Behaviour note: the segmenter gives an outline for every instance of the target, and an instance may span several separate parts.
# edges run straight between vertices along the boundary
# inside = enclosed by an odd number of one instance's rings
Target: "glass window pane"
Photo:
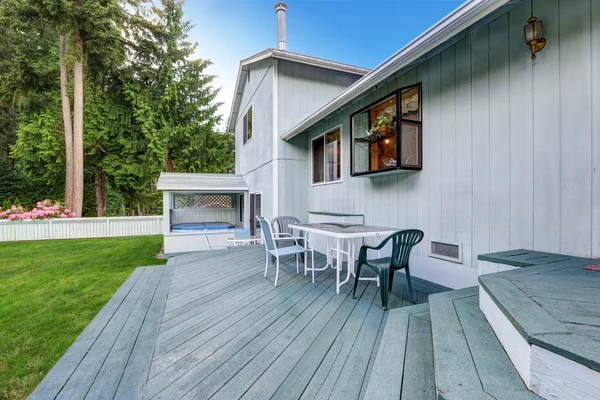
[[[353,158],[353,169],[354,173],[359,173],[369,171],[369,141],[368,139],[370,135],[369,128],[369,115],[367,111],[357,114],[352,117]]]
[[[390,129],[394,128],[396,120],[396,95],[391,97],[370,108],[370,113],[371,127],[370,131],[372,134],[376,133],[385,134]]]
[[[415,86],[402,91],[401,100],[401,104],[402,112],[401,118],[404,120],[421,121],[421,115],[419,93],[419,87]]]
[[[420,143],[420,126],[406,123],[402,123],[401,130],[401,151],[400,164],[403,166],[420,166],[420,158],[419,160],[420,151],[419,147]]]
[[[326,181],[336,181],[341,179],[341,158],[340,133],[340,129],[335,129],[337,130],[331,132],[326,135],[326,139],[327,177]]]
[[[370,143],[370,152],[371,158],[370,171],[393,167],[396,167],[396,148],[397,140],[394,128],[393,135],[386,137],[382,137]]]
[[[313,183],[319,183],[324,182],[324,158],[325,154],[324,147],[324,138],[320,137],[312,142],[312,165]]]
[[[253,133],[252,129],[253,117],[253,110],[251,105],[247,113],[247,139],[249,139],[251,138]]]

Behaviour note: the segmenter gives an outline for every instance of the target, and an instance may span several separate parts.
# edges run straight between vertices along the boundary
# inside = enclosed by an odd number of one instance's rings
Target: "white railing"
[[[0,220],[0,241],[16,241],[62,239],[113,237],[155,235],[162,234],[162,216],[134,216],[130,217],[81,218],[20,221]]]

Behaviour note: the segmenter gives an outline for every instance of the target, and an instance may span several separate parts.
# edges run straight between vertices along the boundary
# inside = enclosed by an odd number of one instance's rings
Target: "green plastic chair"
[[[353,292],[353,298],[354,298],[362,266],[364,265],[370,268],[379,277],[382,306],[386,310],[388,305],[389,293],[392,288],[394,273],[398,270],[405,269],[406,277],[409,290],[410,301],[414,304],[411,278],[409,270],[409,258],[412,248],[422,240],[424,235],[423,231],[411,229],[400,231],[391,235],[385,239],[377,247],[363,244],[360,249],[358,263],[356,271]],[[391,239],[393,245],[391,257],[369,260],[367,258],[367,250],[381,250]]]

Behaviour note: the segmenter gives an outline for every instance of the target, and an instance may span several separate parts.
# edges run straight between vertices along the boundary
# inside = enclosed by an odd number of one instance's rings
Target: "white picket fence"
[[[155,235],[162,234],[162,226],[163,216],[133,216],[129,217],[82,218],[57,219],[24,221],[12,221],[4,220],[0,221],[0,241],[17,241],[63,239],[134,236]]]

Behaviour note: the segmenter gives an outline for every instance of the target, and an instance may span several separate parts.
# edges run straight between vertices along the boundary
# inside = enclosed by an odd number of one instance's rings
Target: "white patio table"
[[[261,240],[261,236],[252,236],[254,237],[236,238],[227,238],[226,241],[234,246],[254,245],[259,244],[260,244]]]
[[[355,276],[354,266],[356,249],[355,251],[355,242],[357,238],[376,237],[380,240],[400,230],[393,228],[340,223],[307,223],[303,224],[290,224],[289,228],[306,232],[306,238],[310,234],[322,235],[327,237],[327,264],[322,268],[306,268],[305,273],[312,271],[314,280],[314,271],[321,271],[331,267],[336,269],[336,293],[339,293],[340,287],[349,281],[351,276]],[[342,256],[347,256],[348,265],[346,278],[341,282],[340,277],[342,269]],[[359,278],[362,280],[376,280],[379,278]],[[333,258],[334,251],[336,255],[336,264],[334,267]]]

